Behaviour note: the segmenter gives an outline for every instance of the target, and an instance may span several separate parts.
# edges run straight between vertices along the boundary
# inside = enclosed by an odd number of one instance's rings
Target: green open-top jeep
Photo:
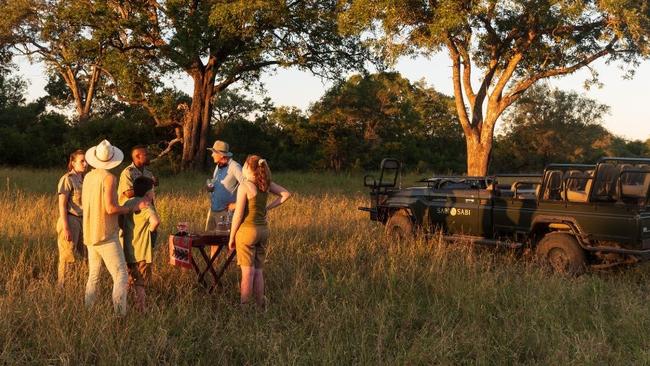
[[[650,213],[648,197],[650,182],[650,158],[602,158],[595,165],[573,164],[550,164],[541,175],[502,175],[479,177],[457,176],[438,176],[421,180],[419,187],[399,188],[401,165],[396,159],[383,159],[379,179],[366,175],[364,185],[370,188],[371,206],[359,208],[369,212],[371,220],[385,223],[387,234],[404,238],[417,234],[430,235],[440,231],[445,238],[462,238],[475,243],[516,248],[534,248],[538,256],[557,270],[577,274],[582,273],[588,266],[600,268],[633,263],[650,258]]]

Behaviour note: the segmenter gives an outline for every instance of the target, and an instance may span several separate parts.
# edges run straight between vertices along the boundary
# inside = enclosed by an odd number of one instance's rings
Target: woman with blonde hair
[[[271,181],[271,172],[266,160],[257,155],[250,155],[246,160],[242,172],[245,179],[238,189],[229,242],[230,250],[236,249],[237,255],[237,261],[241,268],[242,277],[240,287],[240,296],[241,304],[247,304],[253,294],[257,306],[265,307],[263,267],[265,259],[269,232],[267,217],[267,211],[279,206],[292,196],[285,188]],[[269,193],[276,195],[276,199],[267,204]]]
[[[84,251],[82,229],[82,216],[83,212],[81,200],[83,180],[87,165],[85,159],[85,152],[82,150],[77,150],[70,154],[67,167],[68,171],[60,179],[57,186],[58,206],[58,210],[59,216],[56,223],[58,254],[59,252],[57,285],[64,286],[66,269],[68,263],[74,263],[76,259],[84,255]]]

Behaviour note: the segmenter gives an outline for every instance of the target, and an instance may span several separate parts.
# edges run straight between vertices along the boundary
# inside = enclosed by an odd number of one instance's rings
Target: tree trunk
[[[70,67],[62,68],[64,67],[59,68],[60,75],[61,75],[72,94],[78,118],[78,122],[82,124],[88,120],[92,111],[92,103],[95,95],[95,91],[101,75],[101,71],[97,66],[93,66],[85,95],[83,94],[75,73]]]
[[[85,107],[86,103],[83,102],[82,96],[77,83],[76,79],[72,79],[69,82],[68,79],[65,79],[68,86],[71,90],[79,123],[82,124],[88,119],[89,115],[89,111]]]
[[[483,176],[487,175],[492,145],[492,139],[481,140],[474,138],[466,137],[467,157],[467,172],[468,176]]]
[[[189,110],[189,117],[187,117],[183,126],[183,146],[182,165],[184,169],[191,168],[201,168],[205,163],[206,153],[208,145],[207,140],[212,111],[211,99],[212,100],[215,77],[214,69],[210,68],[205,68],[201,66],[195,66],[190,74],[193,80],[194,86],[192,98],[192,104]]]
[[[183,150],[182,154],[181,165],[182,169],[185,169],[189,167],[189,163],[192,161],[193,153],[191,149],[192,133],[192,124],[194,123],[194,119],[189,117],[191,117],[191,108],[187,113],[188,115],[184,116],[183,127]]]
[[[198,144],[198,152],[195,157],[195,167],[205,168],[207,148],[208,146],[208,136],[212,114],[212,102],[214,90],[213,89],[216,75],[213,69],[209,67],[206,71],[203,82],[203,90],[205,91],[201,112],[201,125]]]
[[[82,108],[77,108],[78,122],[81,126],[82,125],[89,119],[90,115],[89,111],[86,110]]]

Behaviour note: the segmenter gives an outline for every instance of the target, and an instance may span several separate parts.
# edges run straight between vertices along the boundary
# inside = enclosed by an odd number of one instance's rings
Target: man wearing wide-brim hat
[[[127,309],[127,286],[128,276],[124,253],[118,238],[118,215],[131,213],[145,208],[150,204],[145,200],[138,201],[134,206],[120,206],[117,202],[116,178],[109,170],[116,167],[122,162],[124,155],[120,149],[111,145],[109,141],[103,140],[100,144],[92,147],[86,151],[85,156],[87,163],[95,168],[85,176],[82,194],[84,244],[87,246],[89,275],[85,293],[85,306],[90,306],[95,302],[97,285],[99,281],[101,266],[103,260],[113,280],[113,288],[112,297],[115,312],[123,316]]]
[[[210,231],[215,230],[217,222],[223,221],[227,221],[229,209],[234,209],[234,204],[236,197],[236,190],[240,183],[244,180],[240,164],[232,159],[232,152],[230,152],[229,144],[223,141],[217,140],[208,150],[212,152],[212,157],[216,165],[212,178],[208,180],[207,188],[211,195],[211,206],[207,216],[205,230]]]

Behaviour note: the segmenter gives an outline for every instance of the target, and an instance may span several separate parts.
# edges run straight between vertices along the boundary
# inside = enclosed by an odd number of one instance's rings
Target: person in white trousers
[[[87,174],[84,181],[85,186],[82,195],[84,243],[88,250],[88,259],[89,275],[85,293],[85,303],[87,307],[91,306],[95,303],[97,285],[99,281],[102,260],[106,266],[113,280],[113,289],[112,298],[115,312],[120,315],[125,315],[127,311],[127,288],[128,276],[124,253],[118,238],[118,215],[131,213],[149,206],[149,202],[143,199],[131,206],[121,206],[117,204],[116,177],[108,170],[118,166],[122,161],[124,156],[121,150],[104,140],[99,144],[87,150],[85,154],[86,161],[95,169]]]

